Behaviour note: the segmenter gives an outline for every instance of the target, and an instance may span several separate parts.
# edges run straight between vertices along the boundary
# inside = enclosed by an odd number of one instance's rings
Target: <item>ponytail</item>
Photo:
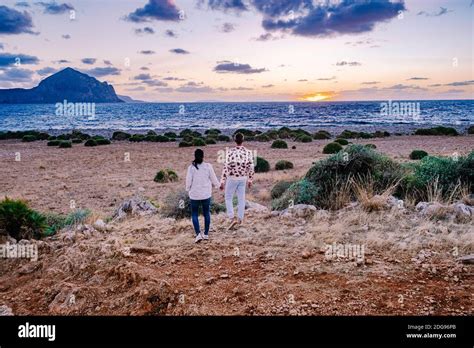
[[[197,149],[194,154],[194,161],[191,163],[196,167],[194,168],[199,169],[197,165],[203,163],[204,155],[204,154],[203,150],[199,149]]]

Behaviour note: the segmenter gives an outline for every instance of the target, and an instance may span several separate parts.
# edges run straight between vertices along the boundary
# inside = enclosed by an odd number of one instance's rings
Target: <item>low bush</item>
[[[257,157],[255,168],[255,172],[257,173],[261,173],[270,171],[270,165],[268,161],[261,157]]]
[[[467,130],[467,133],[470,134],[474,134],[474,125],[470,126]]]
[[[280,160],[276,163],[275,168],[277,170],[281,170],[292,169],[294,166],[292,162],[285,160]]]
[[[243,129],[238,129],[233,133],[234,135],[238,133],[241,133],[245,136],[243,137],[251,136],[255,136],[257,133],[251,130],[245,129],[241,128]]]
[[[232,139],[229,136],[220,134],[219,136],[218,134],[217,140],[220,141],[228,142]]]
[[[128,133],[121,131],[115,131],[112,136],[112,140],[122,141],[131,138],[132,135]]]
[[[304,179],[291,184],[280,197],[273,200],[272,203],[272,210],[281,210],[286,209],[290,207],[290,205],[303,204],[314,204],[317,199],[320,189],[315,185],[309,181]]]
[[[217,135],[223,133],[218,129],[212,128],[207,130],[203,133],[207,135],[208,134],[215,134]]]
[[[62,140],[64,141],[60,141],[59,146],[59,148],[72,148],[72,142],[70,141]]]
[[[336,142],[334,142],[327,144],[323,149],[323,153],[326,154],[333,154],[337,153],[343,149],[341,145],[340,144]]]
[[[437,127],[421,129],[417,129],[415,132],[415,135],[429,135],[438,136],[442,135],[451,136],[455,136],[459,135],[459,134],[456,129],[451,127],[437,126]]]
[[[295,138],[294,140],[299,142],[306,143],[312,142],[313,139],[311,135],[303,134],[301,134],[296,137]]]
[[[178,180],[178,176],[175,171],[174,171],[170,169],[165,169],[157,172],[157,174],[155,176],[154,181],[160,183],[164,183],[173,182]]]
[[[204,139],[206,140],[205,141],[207,145],[212,145],[217,143],[215,139],[216,138],[208,137]]]
[[[96,140],[92,139],[88,139],[84,144],[84,146],[91,147],[96,146],[98,145]]]
[[[276,199],[282,196],[285,192],[294,182],[290,181],[278,181],[273,187],[271,190],[271,197],[272,199]]]
[[[44,216],[34,210],[30,209],[27,203],[21,200],[13,200],[6,198],[0,202],[0,230],[6,233],[17,240],[24,239],[40,238],[43,232],[47,227],[46,220]]]
[[[59,145],[61,141],[59,140],[52,140],[47,142],[47,146],[59,146]]]
[[[329,139],[331,138],[331,134],[329,132],[322,130],[319,131],[313,134],[313,138],[319,140],[325,139]]]
[[[410,153],[409,157],[410,159],[415,160],[419,160],[429,155],[428,154],[428,153],[422,150],[414,150]]]
[[[165,132],[164,135],[165,137],[170,138],[177,138],[177,134],[174,132]]]
[[[375,144],[374,144],[368,143],[370,144],[366,144],[365,147],[373,149],[376,149],[377,148]]]
[[[145,136],[141,134],[135,134],[133,135],[129,138],[127,139],[131,142],[141,142],[145,141]]]
[[[37,140],[39,140],[35,137],[37,136],[31,135],[25,135],[24,137],[23,135],[22,142],[33,142]]]
[[[192,143],[185,141],[181,141],[178,146],[181,147],[191,147],[192,145]]]
[[[346,144],[347,146],[349,142],[345,139],[341,138],[338,138],[334,140],[334,142],[339,143],[339,144],[345,146]]]
[[[192,146],[206,146],[206,143],[204,139],[202,138],[194,138],[192,142]]]
[[[102,138],[98,138],[100,139],[96,139],[97,146],[98,145],[107,145],[111,144],[111,141],[108,139]]]
[[[271,140],[269,136],[265,134],[262,134],[255,136],[255,140],[261,142],[267,142]]]
[[[75,138],[70,141],[74,144],[79,144],[83,142],[83,140],[78,138]]]
[[[271,148],[283,149],[287,149],[288,147],[286,141],[282,140],[276,140],[272,142]]]

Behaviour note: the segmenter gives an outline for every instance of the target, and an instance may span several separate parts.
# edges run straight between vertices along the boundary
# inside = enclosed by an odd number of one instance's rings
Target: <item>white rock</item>
[[[245,209],[250,210],[248,211],[264,212],[268,212],[268,208],[260,204],[253,202],[247,200],[245,203]]]
[[[107,227],[105,222],[101,219],[98,219],[93,225],[94,228],[99,231],[105,231]]]
[[[316,213],[317,209],[316,207],[312,205],[302,204],[297,204],[290,208],[284,209],[286,210],[281,211],[280,216],[285,216],[283,217],[292,216],[296,216],[301,218],[305,218],[313,216]]]
[[[454,212],[458,218],[471,218],[473,215],[474,217],[474,207],[471,207],[462,203],[456,203],[452,205]]]

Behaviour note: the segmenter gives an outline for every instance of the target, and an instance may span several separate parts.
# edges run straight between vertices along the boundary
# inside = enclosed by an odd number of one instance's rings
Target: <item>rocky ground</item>
[[[137,194],[159,205],[165,195],[182,187],[186,168],[192,157],[193,148],[178,149],[176,144],[144,143],[133,144],[125,142],[94,148],[75,146],[71,149],[48,148],[43,142],[28,143],[5,141],[0,143],[0,195],[27,199],[33,208],[45,212],[69,213],[71,200],[75,201],[76,207],[92,209],[93,219],[89,222],[40,241],[20,241],[19,245],[31,243],[39,248],[38,262],[21,259],[0,259],[0,314],[71,315],[207,315],[211,314],[234,315],[390,315],[473,315],[473,265],[460,262],[458,258],[474,253],[474,235],[471,205],[467,213],[458,207],[389,205],[381,211],[366,212],[356,203],[338,211],[309,210],[299,215],[291,213],[280,216],[254,206],[248,210],[245,224],[234,231],[226,231],[227,220],[223,214],[214,215],[210,241],[194,244],[191,221],[162,218],[158,212],[144,216],[134,215],[104,223],[95,220],[109,218],[123,201]],[[313,161],[323,158],[322,147],[329,141],[314,141],[310,144],[290,143],[297,148],[285,150],[270,149],[270,143],[250,143],[249,148],[255,149],[274,166],[278,159],[287,159],[294,163],[295,169],[258,174],[247,199],[269,207],[271,188],[277,180],[298,178],[306,172]],[[474,137],[420,137],[400,136],[359,142],[376,144],[378,150],[400,161],[407,161],[412,149],[422,149],[437,155],[466,154],[474,148]],[[327,246],[335,244],[364,246],[364,258],[326,257]],[[154,175],[161,168],[173,168],[181,179],[176,183],[160,184],[153,182]],[[206,155],[219,174],[222,167],[215,160],[224,143],[205,147]],[[431,212],[440,209],[449,216],[434,219]],[[222,201],[221,193],[215,193],[216,201]],[[14,241],[1,237],[0,244]],[[130,155],[131,162],[123,161],[126,153]],[[13,160],[19,151],[22,161]]]
[[[278,216],[262,209],[248,209],[246,223],[234,231],[225,231],[226,219],[222,213],[214,217],[210,240],[194,245],[191,223],[187,220],[164,219],[158,215],[132,216],[108,224],[82,225],[41,241],[21,241],[20,244],[35,243],[39,249],[39,260],[35,262],[9,259],[3,260],[0,272],[0,305],[18,315],[276,315],[473,315],[473,266],[461,263],[458,258],[473,251],[472,224],[459,223],[453,218],[440,223],[427,219],[417,212],[393,207],[385,211],[368,213],[353,204],[339,212],[316,211]],[[364,256],[361,260],[344,257],[327,257],[327,244],[364,245]]]

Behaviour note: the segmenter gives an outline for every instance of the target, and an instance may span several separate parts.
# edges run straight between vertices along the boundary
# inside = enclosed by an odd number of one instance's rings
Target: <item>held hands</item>
[[[219,187],[219,188],[222,192],[224,189],[224,185],[222,182]]]
[[[250,189],[252,186],[252,182],[248,181],[247,184],[248,188]]]

